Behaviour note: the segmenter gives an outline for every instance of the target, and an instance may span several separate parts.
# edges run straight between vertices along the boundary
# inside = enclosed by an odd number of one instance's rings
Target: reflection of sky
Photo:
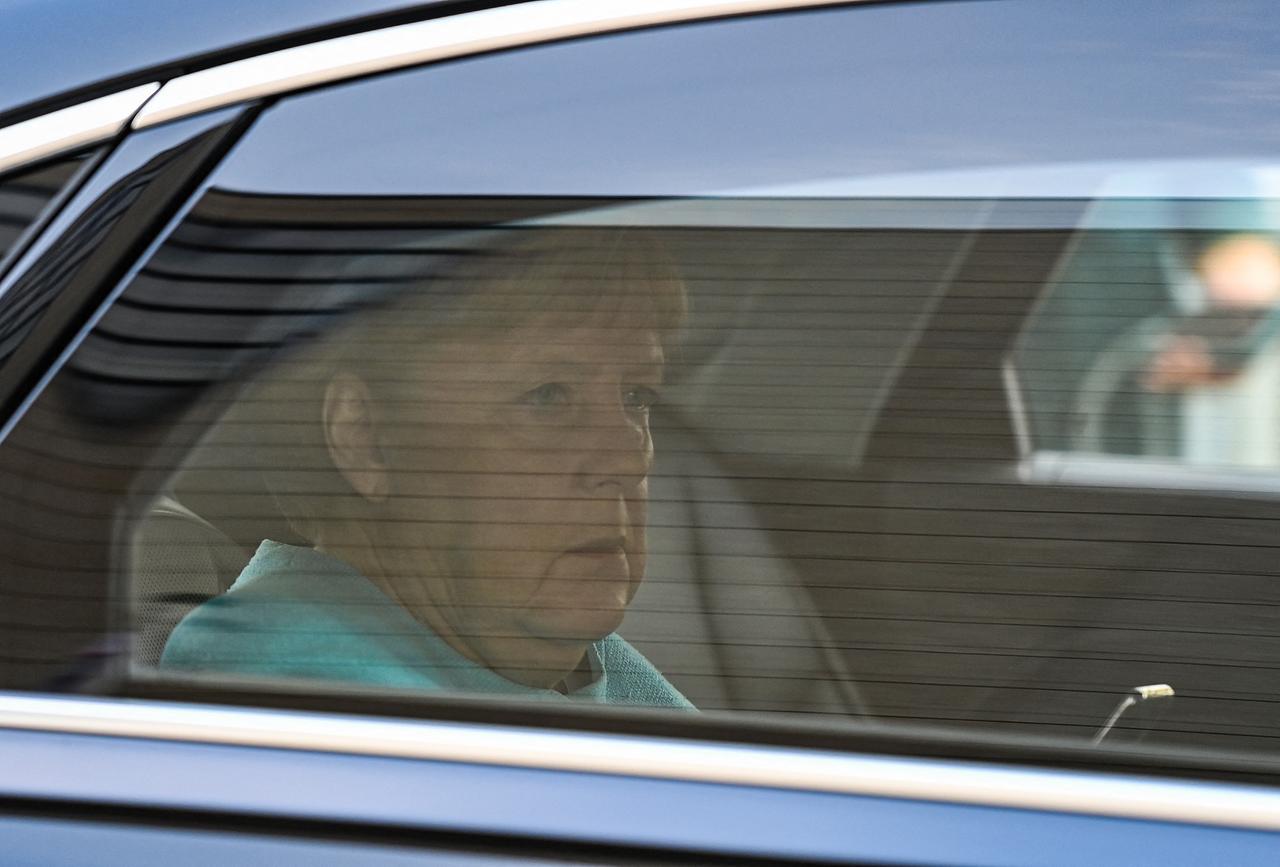
[[[1280,26],[1268,0],[1201,3],[1028,0],[872,7],[669,29],[539,48],[441,66],[298,98],[273,109],[223,170],[218,186],[272,192],[488,194],[690,194],[856,176],[1040,163],[1249,157],[1276,152],[1280,139]]]
[[[155,64],[178,62],[189,56],[214,51],[235,43],[244,43],[349,18],[385,12],[408,4],[403,0],[272,0],[253,4],[251,14],[246,14],[247,4],[234,2],[176,2],[172,0],[128,0],[113,3],[100,0],[0,0],[0,113],[93,82],[121,76]]]
[[[811,180],[731,191],[736,195],[949,198],[1015,197],[1020,198],[1104,197],[1181,198],[1267,197],[1280,199],[1280,162],[1269,160],[1150,160],[1139,163],[1120,161],[1075,163],[1063,162],[1029,166],[995,166]]]

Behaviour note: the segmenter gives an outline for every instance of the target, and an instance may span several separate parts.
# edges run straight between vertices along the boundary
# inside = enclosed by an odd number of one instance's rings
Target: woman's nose
[[[590,486],[616,484],[625,489],[639,485],[648,476],[653,455],[647,415],[630,409],[620,400],[613,400],[593,405],[581,420],[579,434],[572,439],[581,446],[578,456],[580,473]]]

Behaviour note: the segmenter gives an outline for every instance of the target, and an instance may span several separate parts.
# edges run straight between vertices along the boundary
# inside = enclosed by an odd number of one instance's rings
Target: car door
[[[1094,359],[1086,341],[1044,348],[1033,339],[1119,329],[1141,298],[1167,291],[1160,271],[1123,254],[1081,259],[1088,245],[1196,231],[1199,223],[1098,218],[1099,208],[1239,197],[1226,187],[1106,186],[1157,167],[1186,183],[1195,165],[1270,172],[1264,64],[1275,39],[1191,3],[1176,10],[1040,4],[686,4],[597,10],[553,0],[440,16],[201,70],[165,82],[122,116],[130,131],[33,224],[0,284],[4,598],[0,748],[10,757],[3,835],[29,863],[171,858],[401,863],[636,862],[1067,863],[1262,861],[1276,852],[1267,503],[1222,496],[1190,505],[1182,493],[1038,478],[1027,413],[1052,419],[1069,357]],[[480,688],[406,688],[352,655],[348,678],[300,659],[246,653],[242,626],[219,632],[225,652],[174,665],[173,633],[246,597],[245,567],[264,544],[315,551],[315,504],[361,492],[320,425],[336,373],[329,360],[405,363],[415,352],[521,330],[530,317],[614,297],[622,310],[662,273],[687,301],[658,398],[642,400],[652,438],[644,576],[616,632],[699,712]],[[448,402],[410,392],[416,423],[386,453],[419,452],[392,483],[468,474],[479,426],[420,447],[509,370],[508,357],[488,358]],[[493,472],[451,496],[488,502],[488,512],[451,507],[402,531],[438,541],[434,524],[495,526],[522,489],[514,471]],[[505,269],[535,244],[572,255],[557,290],[530,295]],[[470,340],[447,318],[406,336],[395,331],[473,297],[490,299]],[[1171,722],[1148,719],[1164,698],[1130,690],[1166,680],[1178,694]],[[455,570],[504,544],[457,533]],[[1076,318],[1045,316],[1064,291],[1100,302]],[[539,379],[515,396],[540,416],[554,396]],[[600,270],[639,237],[640,272]],[[1117,707],[1124,714],[1101,748],[1092,742]]]

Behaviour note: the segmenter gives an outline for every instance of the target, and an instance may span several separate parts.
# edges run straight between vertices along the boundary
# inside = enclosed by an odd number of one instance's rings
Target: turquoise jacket
[[[174,629],[161,658],[161,666],[236,674],[316,679],[381,686],[559,700],[575,700],[624,705],[692,709],[692,705],[632,646],[614,633],[592,644],[597,678],[571,694],[519,685],[462,656],[347,564],[321,552],[265,540],[228,592],[196,608]]]

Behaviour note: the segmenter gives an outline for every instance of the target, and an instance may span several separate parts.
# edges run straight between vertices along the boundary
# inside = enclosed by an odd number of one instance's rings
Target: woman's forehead
[[[596,368],[601,367],[662,367],[665,360],[660,334],[655,327],[607,320],[568,325],[557,321],[555,316],[543,316],[513,328],[453,334],[431,342],[427,348],[427,362],[459,363]]]

